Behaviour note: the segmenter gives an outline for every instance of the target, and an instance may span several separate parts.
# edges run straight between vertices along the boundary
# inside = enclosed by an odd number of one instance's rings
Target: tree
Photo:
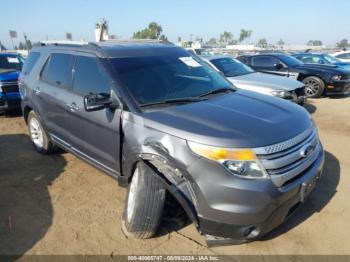
[[[217,40],[213,37],[209,39],[207,43],[210,45],[216,45],[217,44]]]
[[[18,46],[19,50],[24,50],[25,49],[25,45],[21,42],[20,41]]]
[[[284,46],[285,44],[285,43],[281,38],[277,43],[278,46]]]
[[[311,40],[309,41],[308,41],[307,45],[310,46],[322,46],[322,41],[318,40]]]
[[[349,43],[347,39],[342,39],[341,41],[336,44],[338,48],[343,48],[341,49],[349,47]]]
[[[266,39],[264,38],[263,38],[258,41],[257,46],[263,48],[267,48],[268,44]]]
[[[161,36],[160,34],[159,40],[167,42],[168,41],[167,37],[163,34]]]
[[[32,44],[30,40],[29,39],[26,41],[26,45],[27,49],[28,50],[32,49]]]
[[[225,31],[220,35],[220,42],[223,43],[227,44],[228,42],[232,40],[233,36],[233,34],[231,32]]]
[[[161,35],[162,31],[162,26],[154,22],[151,22],[148,26],[147,28],[141,30],[136,32],[133,34],[133,38],[138,39],[156,39],[167,40],[166,36],[165,35]]]
[[[252,31],[253,30],[249,30],[241,29],[240,36],[238,41],[241,43],[242,42],[246,39],[249,39],[251,37]]]

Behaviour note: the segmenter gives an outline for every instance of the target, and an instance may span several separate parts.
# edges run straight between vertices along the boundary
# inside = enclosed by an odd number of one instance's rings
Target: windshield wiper
[[[236,90],[232,88],[218,88],[220,89],[216,89],[208,92],[201,95],[199,95],[199,97],[203,97],[208,96],[214,94],[222,93],[226,93],[228,91],[234,92]]]
[[[149,103],[145,103],[138,106],[143,107],[145,107],[161,105],[171,104],[186,103],[193,102],[197,102],[205,100],[207,100],[202,98],[196,97],[187,97],[189,98],[184,98],[168,99],[160,101]]]

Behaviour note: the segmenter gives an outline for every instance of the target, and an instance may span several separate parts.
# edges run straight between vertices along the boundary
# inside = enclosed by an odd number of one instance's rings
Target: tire
[[[311,77],[307,77],[301,81],[305,84],[305,95],[311,98],[318,98],[322,96],[324,92],[325,86],[325,84],[323,80],[319,78],[314,76],[309,76]]]
[[[38,117],[34,111],[30,111],[27,118],[29,136],[36,150],[40,153],[45,154],[49,154],[55,151],[57,149],[56,148],[50,140],[40,121]]]
[[[143,162],[139,162],[137,165],[133,175],[131,183],[129,184],[122,221],[122,230],[126,237],[141,239],[150,238],[155,235],[161,221],[165,199],[166,193],[164,185],[154,173],[154,171]]]

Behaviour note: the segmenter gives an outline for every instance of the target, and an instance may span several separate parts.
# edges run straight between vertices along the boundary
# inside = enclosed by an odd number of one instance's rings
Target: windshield
[[[22,63],[20,59],[18,59],[18,57],[14,55],[0,55],[0,72],[16,71],[20,71],[22,67]]]
[[[340,60],[336,58],[329,55],[324,55],[324,59],[330,63],[333,64],[342,62]]]
[[[288,55],[279,55],[278,58],[289,67],[294,67],[304,64],[299,60],[297,59],[292,56]]]
[[[118,74],[119,80],[126,86],[140,106],[141,105],[160,102],[168,100],[199,97],[204,94],[209,93],[214,90],[224,88],[232,88],[232,85],[217,72],[198,58],[189,56],[189,54],[181,49],[176,49],[176,52],[169,52],[169,54],[161,55],[120,58],[112,58],[111,61]]]
[[[234,59],[227,57],[225,58],[221,58],[210,60],[210,61],[219,71],[223,72],[225,76],[229,77],[233,77],[247,74],[252,73],[254,73],[254,70],[240,62]]]

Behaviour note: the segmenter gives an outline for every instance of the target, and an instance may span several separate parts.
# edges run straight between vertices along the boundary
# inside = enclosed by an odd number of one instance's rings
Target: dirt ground
[[[198,233],[193,225],[175,226],[165,220],[162,226],[158,237],[148,240],[130,240],[125,238],[120,229],[120,221],[123,210],[125,189],[119,187],[116,181],[68,153],[62,153],[49,156],[44,156],[35,152],[29,141],[25,124],[20,115],[0,116],[0,254],[108,254],[257,254],[350,254],[350,120],[350,96],[340,98],[311,100],[307,108],[314,118],[319,129],[319,135],[326,151],[326,159],[324,175],[317,189],[291,219],[270,234],[263,240],[241,245],[208,248],[203,237]]]

